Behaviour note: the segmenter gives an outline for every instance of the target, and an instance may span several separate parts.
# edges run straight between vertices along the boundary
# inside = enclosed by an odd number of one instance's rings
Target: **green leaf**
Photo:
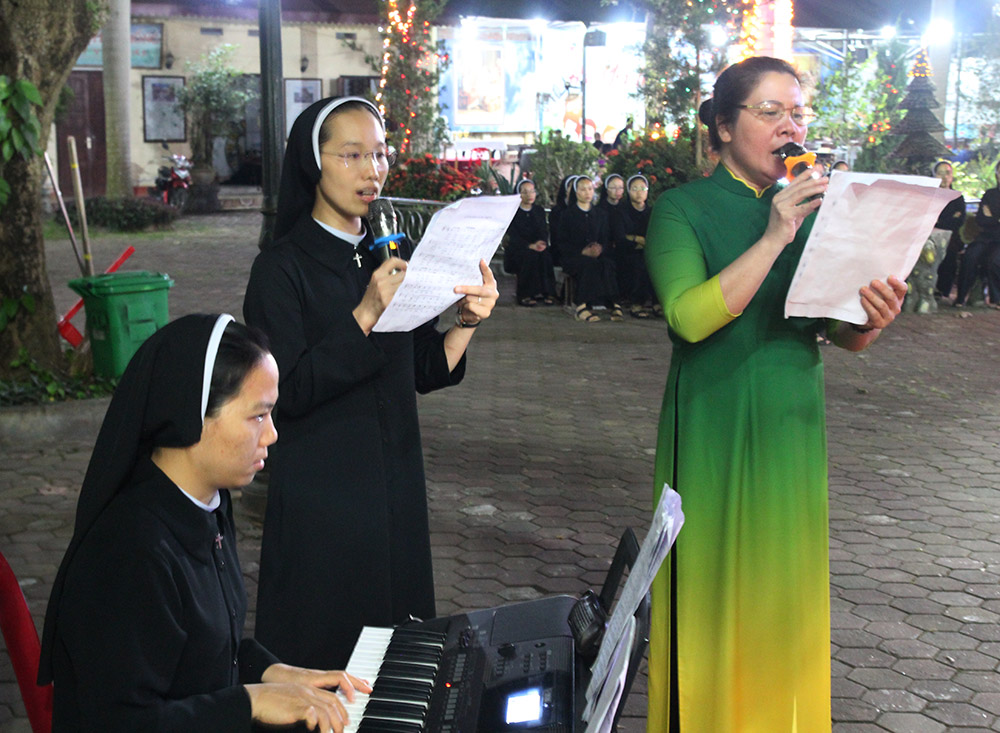
[[[13,155],[14,151],[14,147],[9,137],[4,139],[0,145],[0,154],[5,162],[9,161]]]
[[[13,318],[19,308],[19,301],[11,298],[4,298],[2,302],[2,307],[0,309],[8,319]]]
[[[16,94],[11,97],[11,104],[22,120],[26,121],[30,119],[33,113],[33,110],[30,102],[23,96]]]
[[[28,150],[26,153],[22,148],[22,154],[25,158],[29,158],[40,152],[38,145],[38,134],[33,130],[26,128],[22,132],[26,146]]]
[[[0,312],[0,331],[2,331],[6,328],[9,318],[2,312]],[[12,362],[11,364],[12,368],[18,366]]]
[[[36,301],[34,297],[30,294],[26,293],[21,298],[21,303],[25,309],[29,314],[34,314],[36,309]]]
[[[7,137],[12,126],[11,120],[4,114],[0,114],[0,140]]]
[[[15,84],[16,90],[33,104],[39,106],[43,105],[43,101],[38,90],[33,83],[25,79],[19,79]]]
[[[15,149],[23,154],[24,154],[25,144],[25,139],[20,129],[16,127],[10,131],[10,140],[13,144]]]

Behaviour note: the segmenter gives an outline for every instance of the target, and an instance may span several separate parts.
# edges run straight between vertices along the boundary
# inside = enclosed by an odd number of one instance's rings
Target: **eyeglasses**
[[[786,112],[790,113],[791,120],[798,125],[808,125],[816,119],[816,115],[811,107],[803,106],[784,107],[779,101],[765,101],[755,105],[735,105],[741,109],[745,109],[753,113],[759,118],[769,122],[778,122],[783,119]]]
[[[341,153],[324,152],[323,154],[335,156],[342,159],[346,168],[351,169],[359,169],[365,166],[373,163],[378,170],[385,170],[394,165],[397,159],[397,153],[394,148],[390,147],[384,151],[373,151],[366,153],[357,152]]]

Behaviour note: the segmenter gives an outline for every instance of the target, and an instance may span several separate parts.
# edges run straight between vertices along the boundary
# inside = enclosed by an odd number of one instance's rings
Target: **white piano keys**
[[[386,661],[386,654],[395,633],[393,628],[364,627],[361,633],[345,669],[349,674],[366,680],[373,686],[380,680],[395,679],[426,684],[429,698],[423,702],[402,697],[388,702],[423,708],[423,715],[414,718],[409,712],[381,711],[374,713],[369,710],[368,719],[395,721],[421,726],[421,731],[430,703],[430,698],[438,663],[424,660],[406,659],[406,663],[417,667],[416,671],[408,670],[404,673],[394,671],[388,672],[380,670]],[[370,700],[369,695],[357,691],[354,702],[348,702],[342,693],[338,693],[351,721],[344,729],[345,733],[357,733],[359,727],[366,718],[365,712]],[[410,643],[440,652],[445,644],[433,640],[407,639]]]

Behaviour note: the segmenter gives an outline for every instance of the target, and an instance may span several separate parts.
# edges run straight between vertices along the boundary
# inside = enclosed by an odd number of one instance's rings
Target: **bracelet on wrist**
[[[474,328],[479,325],[480,321],[476,321],[475,323],[470,323],[465,321],[462,316],[462,310],[460,307],[456,313],[455,323],[457,327],[464,328]]]

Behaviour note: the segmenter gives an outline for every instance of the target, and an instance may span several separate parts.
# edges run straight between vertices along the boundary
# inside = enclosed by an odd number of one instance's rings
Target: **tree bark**
[[[106,197],[111,198],[125,198],[133,195],[130,147],[130,0],[110,0],[108,20],[102,30],[105,117],[106,121]]]
[[[56,316],[45,260],[41,203],[44,168],[40,156],[28,161],[17,155],[5,164],[0,163],[0,176],[11,185],[11,194],[0,216],[0,298],[20,298],[25,292],[34,298],[36,306],[34,314],[21,309],[0,333],[0,379],[14,375],[10,363],[23,346],[43,367],[58,368],[62,363],[59,339],[55,326]],[[37,87],[44,103],[36,112],[41,124],[40,148],[46,148],[59,95],[77,58],[100,27],[107,7],[106,0],[0,0],[0,73],[14,79],[26,79]]]

